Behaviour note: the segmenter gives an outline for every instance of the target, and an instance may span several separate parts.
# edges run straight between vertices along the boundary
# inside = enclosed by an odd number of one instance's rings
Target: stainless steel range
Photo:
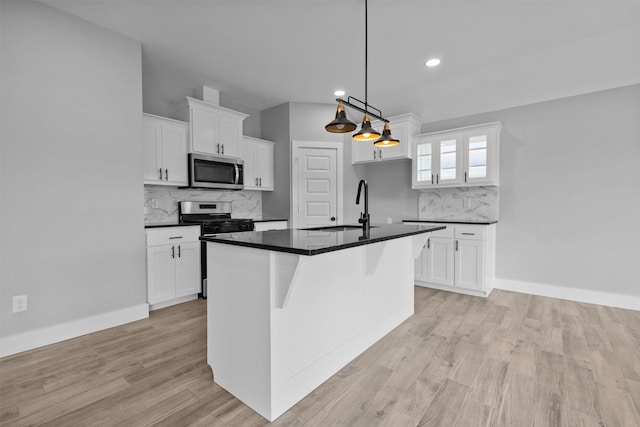
[[[184,201],[179,203],[179,221],[181,224],[194,225],[200,225],[201,229],[200,236],[210,236],[219,234],[254,230],[254,224],[251,219],[239,218],[232,218],[231,213],[231,202],[211,201]],[[206,253],[206,243],[202,242],[201,248],[202,293],[199,295],[203,298],[207,297],[207,276]]]

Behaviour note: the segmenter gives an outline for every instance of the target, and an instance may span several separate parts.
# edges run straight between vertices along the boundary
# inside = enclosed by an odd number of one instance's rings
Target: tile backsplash
[[[484,187],[467,187],[443,188],[424,190],[420,191],[419,198],[419,220],[498,220],[498,208],[499,192],[498,187]]]
[[[174,187],[144,185],[144,202],[145,224],[178,223],[178,202],[183,201],[228,201],[232,203],[232,216],[236,218],[243,218],[262,219],[262,193],[258,191],[223,191],[192,189],[181,189]]]

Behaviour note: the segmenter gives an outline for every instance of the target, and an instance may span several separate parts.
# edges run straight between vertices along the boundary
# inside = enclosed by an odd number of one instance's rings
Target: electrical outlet
[[[25,311],[27,311],[27,295],[21,295],[19,296],[14,296],[13,299],[13,313]]]

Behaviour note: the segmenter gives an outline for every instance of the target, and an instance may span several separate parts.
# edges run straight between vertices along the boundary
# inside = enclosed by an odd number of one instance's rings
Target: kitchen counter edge
[[[406,219],[401,221],[404,223],[410,222],[421,223],[434,223],[455,224],[459,224],[480,225],[489,225],[494,224],[498,222],[497,220],[442,220],[444,219],[436,220],[422,220],[410,219]]]
[[[258,232],[229,233],[217,236],[201,236],[200,240],[206,242],[219,243],[287,253],[310,256],[386,241],[430,232],[445,229],[445,226],[398,225],[405,230],[400,230],[397,226],[383,225],[372,227],[370,238],[359,240],[361,230],[337,231],[327,232],[316,230],[295,229],[273,230]],[[291,238],[292,233],[324,233],[329,234],[342,233],[344,242],[339,244],[311,249],[293,245],[289,242],[297,240]],[[265,240],[257,241],[258,238],[274,236],[274,238]],[[419,227],[410,230],[405,227]],[[398,231],[393,231],[394,227]]]

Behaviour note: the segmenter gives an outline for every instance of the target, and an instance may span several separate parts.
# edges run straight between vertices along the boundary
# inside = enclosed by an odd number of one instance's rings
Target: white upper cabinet
[[[244,185],[246,190],[274,191],[274,143],[270,141],[244,136],[242,144],[242,157],[244,161]]]
[[[420,119],[415,115],[410,113],[388,118],[392,136],[400,141],[398,145],[387,147],[375,147],[371,141],[357,141],[352,139],[352,164],[367,163],[384,161],[402,159],[410,159],[412,155],[412,136],[419,133],[420,129]],[[384,127],[384,122],[378,121],[373,121],[372,126],[377,130],[382,132]]]
[[[188,121],[190,125],[189,152],[232,157],[241,157],[242,127],[242,122],[248,115],[195,99],[187,96],[186,100],[176,105],[176,115],[182,120]]]
[[[143,114],[143,121],[144,131],[143,138],[144,166],[144,184],[179,186],[184,186],[188,185],[187,166],[187,144],[189,124],[153,115]]]
[[[451,187],[482,185],[499,185],[499,135],[502,125],[498,122],[420,135],[413,137],[413,149],[412,188]]]

